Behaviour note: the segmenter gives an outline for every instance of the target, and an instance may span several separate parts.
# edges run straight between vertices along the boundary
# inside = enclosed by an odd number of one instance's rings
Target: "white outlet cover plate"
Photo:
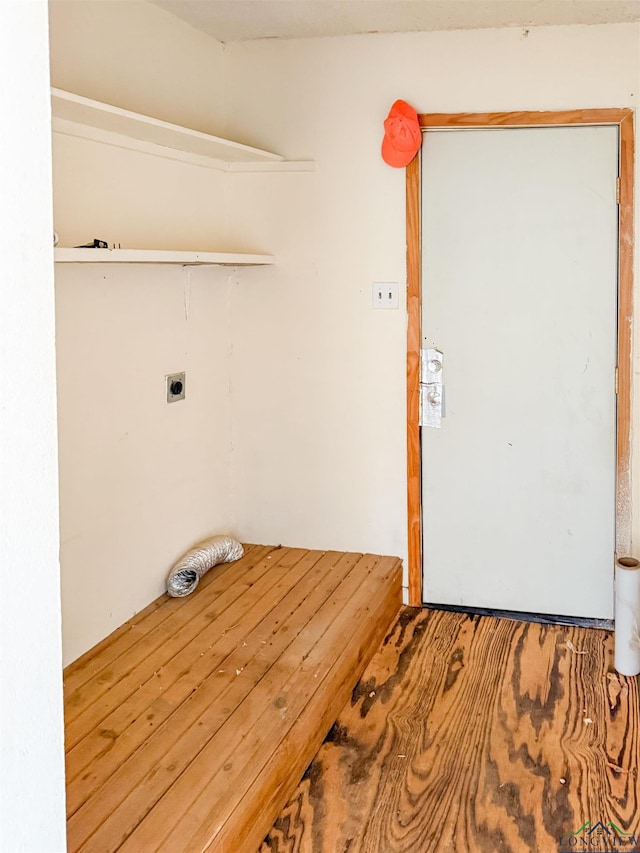
[[[399,286],[397,282],[372,282],[372,301],[374,309],[399,309]]]

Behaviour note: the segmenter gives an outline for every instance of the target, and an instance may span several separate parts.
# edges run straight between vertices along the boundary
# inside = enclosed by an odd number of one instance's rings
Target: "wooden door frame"
[[[617,361],[618,375],[617,419],[616,530],[616,553],[628,554],[631,541],[631,415],[634,210],[634,130],[632,109],[592,109],[588,110],[535,112],[436,114],[422,114],[418,116],[422,131],[438,128],[539,127],[543,126],[610,125],[619,127],[618,332]],[[419,378],[421,330],[421,153],[406,167],[407,291],[407,475],[408,497],[408,599],[411,606],[422,606],[422,514],[421,497],[422,467],[419,419],[420,399]]]

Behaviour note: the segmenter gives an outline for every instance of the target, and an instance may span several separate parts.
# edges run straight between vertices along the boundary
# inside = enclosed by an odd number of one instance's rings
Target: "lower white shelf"
[[[270,265],[275,263],[275,256],[264,254],[212,252],[197,252],[137,249],[104,249],[82,248],[55,248],[54,253],[55,263],[108,263],[153,264],[204,265],[227,265],[231,266],[252,265]]]

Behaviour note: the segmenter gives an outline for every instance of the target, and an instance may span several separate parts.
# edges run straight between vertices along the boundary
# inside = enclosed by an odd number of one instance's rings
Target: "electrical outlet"
[[[186,391],[186,372],[180,372],[174,374],[166,375],[166,395],[167,403],[170,403],[185,399]]]
[[[399,305],[399,290],[398,283],[394,282],[389,282],[385,283],[379,282],[373,282],[372,287],[373,309],[398,309]]]

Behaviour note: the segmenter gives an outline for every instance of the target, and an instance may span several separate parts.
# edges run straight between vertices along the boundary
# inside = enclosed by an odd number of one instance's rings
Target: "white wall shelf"
[[[316,168],[313,162],[286,161],[283,156],[150,117],[64,91],[52,87],[52,130],[58,133],[88,139],[117,147],[225,171],[312,171]]]
[[[130,249],[55,248],[54,253],[55,263],[116,263],[139,264],[176,264],[185,266],[196,265],[226,265],[231,266],[270,265],[275,263],[274,256],[267,254],[212,252],[197,252]]]

